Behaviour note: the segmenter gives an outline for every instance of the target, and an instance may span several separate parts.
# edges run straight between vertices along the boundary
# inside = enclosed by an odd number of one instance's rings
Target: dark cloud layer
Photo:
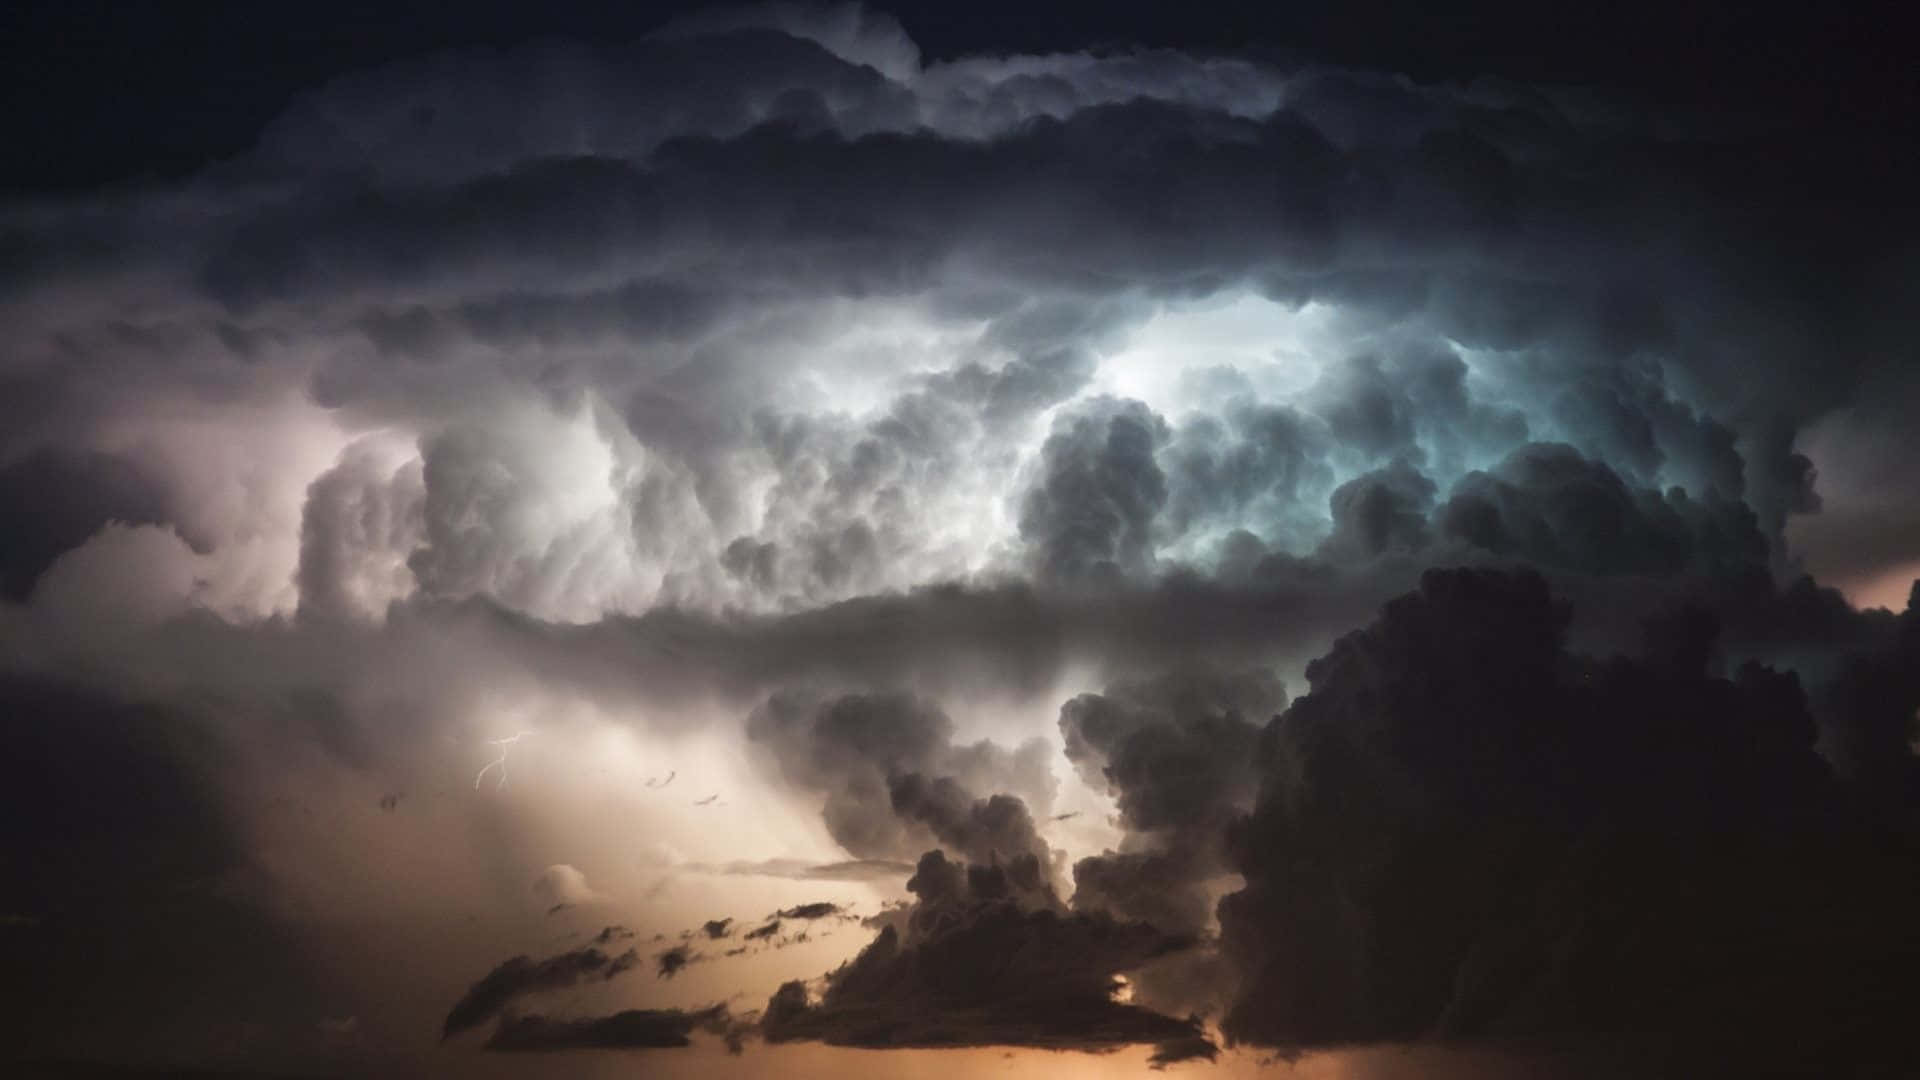
[[[442,1027],[442,1039],[448,1038],[473,1028],[498,1015],[521,997],[531,994],[570,987],[589,977],[610,979],[638,964],[638,953],[633,949],[613,958],[594,946],[535,961],[525,956],[517,956],[503,963],[474,984],[450,1010]]]
[[[546,1052],[576,1049],[667,1049],[691,1046],[690,1034],[696,1030],[712,1030],[725,1025],[728,1017],[724,1006],[716,1005],[696,1012],[670,1009],[628,1010],[607,1016],[582,1019],[555,1019],[536,1014],[505,1018],[486,1044],[487,1050],[511,1052]]]

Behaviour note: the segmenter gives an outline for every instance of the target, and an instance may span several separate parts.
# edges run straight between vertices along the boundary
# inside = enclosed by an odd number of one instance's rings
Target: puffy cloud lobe
[[[1649,489],[1634,489],[1603,463],[1586,459],[1571,447],[1555,444],[1531,444],[1514,452],[1492,470],[1464,476],[1437,514],[1440,534],[1501,555],[1540,565],[1596,574],[1677,575],[1689,570],[1721,575],[1767,564],[1767,546],[1749,507],[1711,492],[1699,500],[1676,488],[1664,495]]]
[[[1432,541],[1428,518],[1437,486],[1403,458],[1386,467],[1358,476],[1335,489],[1329,498],[1333,529],[1319,549],[1324,556],[1335,561],[1364,561],[1394,553],[1416,553]]]
[[[543,615],[564,617],[599,596],[629,596],[635,607],[646,598],[630,551],[633,543],[623,509],[630,466],[594,431],[591,415],[567,419],[543,416],[536,407],[483,430],[479,426],[457,428],[426,441],[422,447],[424,541],[408,555],[408,565],[428,595],[450,596],[484,593]]]
[[[1250,808],[1258,783],[1255,749],[1263,723],[1285,703],[1285,690],[1271,672],[1260,669],[1227,672],[1198,667],[1108,687],[1104,694],[1083,694],[1062,705],[1059,722],[1067,756],[1088,784],[1116,795],[1120,823],[1128,835],[1122,849],[1080,859],[1073,867],[1075,909],[1142,921],[1172,933],[1200,933],[1212,923],[1212,909],[1227,870],[1221,839],[1226,825]],[[1147,972],[1137,977],[1151,995],[1166,976]]]
[[[1144,574],[1153,561],[1152,524],[1167,499],[1166,481],[1155,455],[1168,436],[1163,420],[1137,401],[1096,401],[1086,413],[1058,420],[1040,453],[1040,475],[1021,505],[1020,532],[1032,549],[1036,573],[1041,579],[1073,582]]]
[[[609,898],[591,886],[582,872],[569,864],[555,864],[542,871],[530,888],[550,912],[573,905],[601,903]]]
[[[27,597],[38,577],[64,552],[76,547],[112,521],[131,526],[164,524],[169,518],[164,491],[136,462],[111,454],[44,449],[0,467],[0,514],[9,524],[0,543],[0,595],[17,604]]]
[[[158,626],[193,609],[208,582],[209,561],[195,554],[171,526],[108,524],[79,546],[60,555],[37,580],[30,601],[47,626],[77,642],[95,642]]]
[[[1048,806],[1052,791],[1045,742],[1033,739],[1014,752],[985,741],[963,746],[952,743],[952,722],[936,705],[902,693],[844,695],[824,700],[809,694],[784,690],[773,695],[748,718],[748,738],[764,745],[779,773],[797,788],[825,796],[822,814],[829,832],[848,852],[863,860],[896,857],[934,837],[971,846],[1005,843],[1018,852],[1031,851],[1032,820],[1022,799],[982,803],[976,815],[972,791],[1005,784]]]
[[[1038,833],[1032,816],[1021,799],[1000,793],[980,800],[948,776],[930,780],[914,772],[894,778],[889,785],[893,811],[904,819],[925,824],[943,846],[970,861],[985,864],[1029,858],[1044,866],[1051,862],[1051,852]]]
[[[356,444],[343,453],[341,462],[311,484],[302,516],[302,535],[297,575],[301,613],[320,617],[383,616],[388,603],[410,594],[416,585],[406,559],[424,539],[425,478],[419,461],[393,462],[371,445]]]
[[[1319,419],[1287,406],[1263,405],[1244,400],[1231,403],[1219,416],[1201,414],[1181,425],[1166,453],[1170,493],[1162,526],[1171,537],[1243,523],[1277,542],[1301,541],[1320,525],[1321,514],[1313,503],[1331,485],[1334,473],[1325,460],[1331,439]]]
[[[1257,779],[1247,769],[1258,728],[1285,703],[1285,689],[1271,672],[1257,668],[1240,671],[1218,671],[1197,667],[1172,671],[1156,678],[1114,684],[1103,694],[1082,694],[1061,706],[1059,724],[1067,756],[1090,785],[1116,794],[1122,822],[1131,831],[1149,831],[1216,822],[1230,813],[1237,802],[1249,799]]]

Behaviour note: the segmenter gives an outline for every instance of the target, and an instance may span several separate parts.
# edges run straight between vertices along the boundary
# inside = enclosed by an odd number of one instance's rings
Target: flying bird
[[[663,788],[669,785],[678,773],[670,770],[669,774],[663,779],[655,778],[650,778],[645,781],[646,788]]]
[[[697,806],[706,806],[715,803],[719,798],[718,792],[709,796],[704,799],[695,801],[692,805]]]

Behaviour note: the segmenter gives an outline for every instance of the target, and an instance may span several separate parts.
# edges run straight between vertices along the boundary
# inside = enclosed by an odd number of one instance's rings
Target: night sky
[[[1375,1080],[1920,1075],[1920,348],[1920,78],[1887,10],[1833,4],[1777,15],[1638,1],[1579,12],[1539,3],[914,4],[240,3],[12,4],[0,33],[0,1069],[24,1076],[1115,1077],[1143,1073]]]

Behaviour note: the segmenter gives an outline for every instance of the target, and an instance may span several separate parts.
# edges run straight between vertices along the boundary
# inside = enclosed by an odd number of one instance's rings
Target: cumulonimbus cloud
[[[1907,885],[1859,837],[1911,833],[1914,612],[1863,612],[1804,571],[1875,581],[1914,561],[1911,404],[1912,154],[1837,138],[1797,144],[1778,116],[1629,108],[1601,90],[1410,78],[1262,56],[1156,49],[931,59],[881,13],[782,6],[697,18],[631,44],[545,44],[412,60],[313,87],[240,156],[188,178],[0,207],[0,687],[25,741],[6,816],[26,868],[20,972],[44,1001],[93,1000],[153,1047],[219,1008],[132,976],[112,994],[70,957],[141,937],[101,896],[177,904],[183,926],[246,928],[260,947],[207,953],[288,1030],[347,1012],[281,941],[444,890],[483,908],[549,866],[546,907],[629,895],[555,837],[576,777],[450,812],[440,787],[467,787],[484,741],[588,712],[649,739],[744,738],[769,789],[725,801],[819,825],[814,847],[702,854],[713,888],[915,883],[916,904],[819,996],[782,990],[763,1025],[776,1037],[867,1043],[876,1017],[904,1043],[1158,1044],[1163,1062],[1211,1056],[1211,1035],[1283,1049],[1403,1035],[1526,1036],[1582,1025],[1809,1031],[1841,1006],[1802,1000],[1730,946],[1849,993],[1872,1045]],[[698,1030],[738,1031],[731,1014],[644,1009],[594,1018],[515,1016],[492,1036],[497,1049],[680,1045]],[[445,1033],[624,962],[597,938],[590,950],[501,965],[454,1008]],[[1067,860],[1047,827],[1113,799],[1115,833]],[[1011,980],[967,965],[1012,941],[1052,966]],[[1789,932],[1759,927],[1734,885],[1778,900]],[[1003,711],[1046,720],[1001,744],[974,729]],[[287,847],[270,824],[317,815],[338,826]],[[399,790],[371,844],[347,811]],[[41,1006],[22,1026],[91,1044]],[[1651,989],[1587,1009],[1599,986]],[[374,859],[393,877],[354,892]],[[151,970],[188,966],[168,943]]]

